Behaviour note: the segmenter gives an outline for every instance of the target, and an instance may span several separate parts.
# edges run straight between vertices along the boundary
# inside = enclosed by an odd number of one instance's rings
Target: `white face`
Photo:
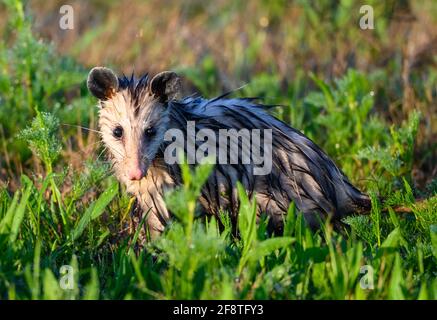
[[[119,180],[127,184],[140,180],[147,174],[147,170],[155,158],[163,140],[169,121],[167,104],[178,94],[180,87],[180,80],[176,73],[168,71],[161,72],[149,81],[147,75],[137,80],[124,78],[120,80],[111,69],[103,67],[95,67],[90,71],[87,81],[87,86],[90,92],[100,100],[99,123],[102,139],[112,158],[115,172]]]
[[[146,174],[149,167],[156,155],[163,140],[164,134],[168,126],[168,113],[167,108],[149,93],[145,93],[138,99],[134,102],[128,90],[124,90],[116,93],[111,99],[105,101],[101,101],[101,108],[99,112],[99,123],[102,139],[110,154],[113,162],[116,175],[123,182],[128,183],[141,180]]]

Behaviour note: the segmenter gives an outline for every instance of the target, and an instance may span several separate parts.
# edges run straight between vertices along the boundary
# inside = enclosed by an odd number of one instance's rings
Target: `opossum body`
[[[126,185],[127,191],[136,196],[143,212],[148,212],[147,224],[152,235],[160,234],[172,216],[168,211],[163,200],[164,192],[180,184],[181,176],[178,164],[169,164],[164,161],[164,153],[170,142],[163,138],[168,129],[177,129],[186,134],[188,122],[194,122],[196,131],[203,129],[211,129],[217,134],[222,129],[272,130],[272,171],[265,175],[253,175],[254,163],[221,164],[217,161],[213,171],[203,188],[199,202],[204,214],[217,215],[222,211],[229,212],[232,221],[236,224],[239,204],[236,189],[237,182],[241,182],[250,196],[255,197],[259,214],[266,213],[269,217],[269,224],[271,231],[282,233],[284,215],[292,201],[303,214],[306,220],[313,228],[329,216],[336,222],[351,213],[369,211],[370,199],[354,187],[326,154],[306,136],[266,112],[266,107],[250,99],[228,99],[224,97],[209,99],[189,97],[176,100],[180,86],[180,78],[174,72],[162,72],[149,81],[147,74],[140,79],[130,78],[117,78],[111,70],[103,67],[91,69],[88,79],[88,88],[99,100],[99,123],[102,139],[109,152],[117,178]]]

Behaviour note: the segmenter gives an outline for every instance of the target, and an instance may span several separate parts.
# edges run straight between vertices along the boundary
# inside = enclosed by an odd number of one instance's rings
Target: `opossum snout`
[[[126,162],[125,163],[125,174],[129,180],[133,181],[137,181],[142,179],[145,175],[147,170],[145,164],[145,163],[134,151],[132,156],[128,157]]]
[[[144,176],[144,174],[140,167],[133,167],[128,170],[128,178],[131,180],[141,180]]]

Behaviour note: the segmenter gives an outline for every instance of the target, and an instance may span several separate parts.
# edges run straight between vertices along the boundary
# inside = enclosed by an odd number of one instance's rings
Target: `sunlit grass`
[[[240,210],[235,230],[226,211],[217,218],[196,219],[196,199],[211,167],[203,166],[193,170],[183,165],[183,185],[167,195],[166,202],[176,217],[161,237],[146,244],[144,249],[138,249],[139,232],[127,233],[131,198],[111,175],[94,133],[74,126],[94,127],[95,123],[95,101],[87,94],[84,83],[86,70],[68,58],[60,58],[49,45],[34,37],[20,1],[7,0],[7,7],[10,13],[9,30],[15,31],[1,42],[0,65],[0,299],[406,299],[437,299],[437,185],[435,177],[427,187],[417,189],[412,172],[415,164],[428,161],[432,150],[419,160],[415,153],[423,112],[412,112],[405,116],[405,122],[395,125],[375,110],[378,102],[400,94],[389,88],[380,92],[375,90],[394,78],[389,66],[367,74],[353,69],[332,81],[300,70],[284,91],[278,72],[254,74],[250,83],[235,94],[262,97],[269,103],[286,105],[272,110],[274,114],[307,134],[328,153],[357,185],[372,196],[372,210],[369,215],[350,217],[343,222],[349,227],[339,233],[328,223],[315,233],[306,226],[302,216],[292,204],[285,216],[284,235],[273,237],[266,232],[267,218],[263,216],[256,225],[254,202],[239,188]],[[207,55],[197,67],[185,67],[180,70],[206,97],[221,93],[219,67],[213,56]],[[318,9],[302,4],[307,24],[337,29],[346,24],[343,9],[331,25],[318,20]],[[68,278],[60,270],[64,264],[73,267],[72,289],[64,289],[59,285]],[[282,16],[281,1],[268,9],[272,24]],[[255,37],[247,53],[255,61],[263,39]],[[432,80],[418,83],[420,92],[434,92]],[[236,61],[235,73],[245,73],[244,61]],[[395,207],[409,208],[408,213],[396,213]],[[417,105],[428,103],[428,94]],[[308,39],[309,46],[314,46],[315,39]]]

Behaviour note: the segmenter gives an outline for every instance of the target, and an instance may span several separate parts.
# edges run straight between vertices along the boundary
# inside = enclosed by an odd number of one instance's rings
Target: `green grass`
[[[146,244],[144,249],[138,250],[138,231],[128,235],[129,213],[132,200],[114,178],[108,175],[109,168],[97,143],[85,156],[83,147],[98,142],[93,132],[84,132],[70,125],[95,127],[95,102],[88,94],[85,87],[86,69],[67,57],[59,57],[51,46],[35,38],[20,1],[7,0],[8,24],[0,47],[0,299],[437,299],[437,178],[423,188],[417,187],[412,172],[416,165],[433,159],[433,151],[418,153],[418,141],[423,115],[417,111],[407,113],[402,123],[392,123],[377,108],[378,101],[402,94],[386,84],[396,77],[388,66],[367,72],[350,69],[339,78],[330,79],[301,70],[284,91],[277,73],[255,73],[249,84],[238,93],[245,96],[262,96],[266,102],[286,105],[272,110],[276,115],[304,132],[332,156],[354,183],[372,196],[373,205],[371,214],[344,219],[349,228],[340,234],[328,223],[315,233],[307,227],[301,214],[291,205],[285,217],[284,237],[271,237],[266,233],[267,217],[255,224],[255,203],[239,188],[240,208],[237,231],[232,230],[229,216],[224,211],[219,219],[196,219],[195,204],[201,187],[211,169],[208,165],[199,167],[193,172],[183,165],[183,185],[166,196],[166,204],[177,216],[161,237]],[[218,68],[213,57],[207,55],[199,66],[180,69],[207,97],[220,93],[217,76]],[[73,288],[64,290],[59,285],[67,280],[60,268],[66,264],[73,268]],[[317,10],[303,4],[308,24],[317,23]],[[434,83],[430,80],[416,83],[418,91],[432,91]],[[330,27],[335,29],[343,26],[345,17],[339,13]],[[281,0],[277,7],[270,7],[272,18],[281,19]],[[411,213],[397,213],[392,209],[399,206],[410,208]],[[249,54],[259,49],[255,38]],[[362,287],[373,283],[372,289]]]

